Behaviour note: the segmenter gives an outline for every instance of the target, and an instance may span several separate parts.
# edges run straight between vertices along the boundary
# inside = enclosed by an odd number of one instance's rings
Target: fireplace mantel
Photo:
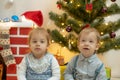
[[[0,29],[10,29],[12,27],[26,27],[24,28],[29,27],[33,27],[33,22],[29,21],[25,21],[23,22],[0,22]]]

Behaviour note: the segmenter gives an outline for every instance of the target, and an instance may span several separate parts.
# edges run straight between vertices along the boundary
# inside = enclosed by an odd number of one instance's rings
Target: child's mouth
[[[89,48],[82,48],[85,50],[89,50]]]
[[[39,48],[34,48],[37,50],[42,50]]]

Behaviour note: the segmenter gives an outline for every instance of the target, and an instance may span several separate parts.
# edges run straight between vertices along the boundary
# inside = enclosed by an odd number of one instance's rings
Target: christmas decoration
[[[115,38],[116,35],[115,32],[111,32],[109,33],[110,37],[111,38]]]
[[[73,0],[64,0],[65,3],[71,3],[69,2]]]
[[[107,12],[107,8],[106,7],[102,7],[102,12],[105,13]]]
[[[10,18],[5,18],[4,17],[3,22],[10,22]]]
[[[93,7],[92,3],[88,3],[90,4],[86,4],[86,12],[91,13],[93,8]]]
[[[11,16],[12,21],[14,22],[18,22],[19,21],[19,17],[15,15]]]
[[[60,10],[61,8],[61,4],[57,4],[57,6]]]
[[[52,41],[53,40],[62,46],[66,47],[71,51],[79,52],[78,48],[77,47],[77,37],[81,30],[88,27],[93,27],[97,29],[100,33],[102,38],[101,37],[102,43],[99,50],[98,49],[98,53],[103,53],[110,50],[111,49],[120,49],[120,38],[118,35],[117,37],[115,33],[119,28],[120,30],[120,19],[117,20],[112,22],[111,21],[106,23],[104,18],[105,18],[114,14],[114,15],[117,14],[117,15],[120,14],[120,6],[119,6],[115,3],[110,4],[112,5],[107,6],[106,3],[107,0],[58,0],[57,3],[61,4],[61,10],[65,11],[63,14],[63,12],[60,14],[59,15],[55,13],[52,11],[49,13],[50,19],[54,21],[55,24],[58,28],[56,28],[54,30],[50,30],[50,33],[52,37]],[[63,38],[63,34],[61,34],[58,29],[59,28],[65,28],[68,33],[65,38],[64,36]],[[74,35],[74,38],[68,37],[72,34],[73,37]],[[71,29],[72,27],[72,31],[71,33]],[[112,39],[110,38],[114,38],[114,40]],[[114,31],[114,32],[111,31],[115,30]],[[110,35],[105,35],[108,34]],[[112,26],[114,27],[111,27]],[[62,43],[59,43],[60,42]]]
[[[10,48],[10,42],[9,33],[9,29],[0,29],[0,45],[2,49],[0,50],[0,54],[3,58],[4,61],[7,66],[12,65],[10,64],[15,64],[15,60],[13,56],[12,52]]]
[[[71,26],[67,26],[66,29],[67,32],[71,32],[72,28]]]
[[[112,0],[110,1],[115,2],[117,0]]]
[[[24,18],[31,20],[37,24],[38,26],[42,26],[43,22],[43,16],[41,11],[28,11],[24,13],[21,15],[26,17]]]
[[[71,44],[71,40],[69,38],[68,47],[70,50],[72,48]]]
[[[64,65],[64,58],[65,57],[61,56],[61,52],[58,50],[57,49],[57,53],[54,55],[57,60],[59,65],[62,66]]]

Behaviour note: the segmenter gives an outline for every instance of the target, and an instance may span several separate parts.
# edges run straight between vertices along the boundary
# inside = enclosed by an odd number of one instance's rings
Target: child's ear
[[[99,42],[96,46],[96,50],[98,50],[100,46]]]
[[[77,41],[77,48],[79,48],[79,41]]]

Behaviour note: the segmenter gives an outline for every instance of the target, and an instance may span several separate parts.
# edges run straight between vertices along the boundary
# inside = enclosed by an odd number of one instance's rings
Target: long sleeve
[[[70,60],[72,61],[69,61],[69,62],[66,69],[64,73],[64,79],[67,80],[75,80],[73,79],[73,75],[72,72],[73,74],[74,62],[76,57],[75,57]]]
[[[26,77],[26,64],[25,57],[24,57],[21,62],[18,66],[17,69],[17,79],[20,80],[27,80]]]
[[[60,68],[58,63],[55,57],[53,57],[52,62],[52,67],[51,65],[52,71],[52,77],[47,80],[60,80]]]

